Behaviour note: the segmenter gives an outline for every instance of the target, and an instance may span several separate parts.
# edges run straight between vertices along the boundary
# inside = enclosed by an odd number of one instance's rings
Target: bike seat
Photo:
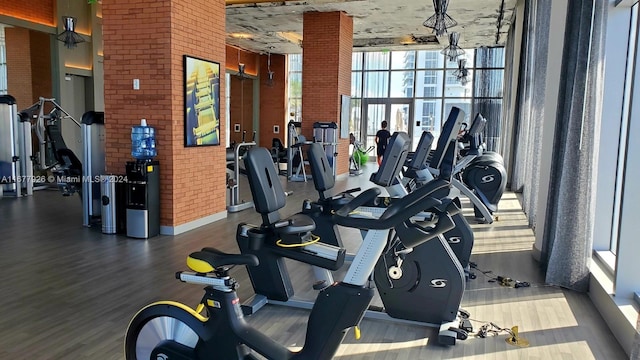
[[[189,255],[187,259],[187,266],[192,270],[198,273],[207,273],[212,272],[218,268],[225,266],[243,265],[252,266],[257,266],[259,263],[258,259],[255,255],[249,254],[228,254],[211,247],[205,247],[200,251],[194,252]]]
[[[273,223],[273,227],[278,234],[285,235],[297,234],[306,233],[315,230],[315,222],[309,216],[302,214],[295,214],[288,218],[274,224]]]

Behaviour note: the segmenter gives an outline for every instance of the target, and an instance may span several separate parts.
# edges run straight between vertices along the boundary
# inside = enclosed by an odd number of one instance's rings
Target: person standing
[[[382,161],[385,150],[389,139],[391,135],[389,131],[387,130],[388,122],[385,120],[381,122],[382,129],[377,132],[375,140],[377,147],[377,160],[379,167]]]

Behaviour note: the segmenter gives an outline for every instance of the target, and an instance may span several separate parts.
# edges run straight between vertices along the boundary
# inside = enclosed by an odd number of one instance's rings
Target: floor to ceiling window
[[[623,184],[624,174],[625,168],[624,163],[627,156],[628,128],[629,128],[631,99],[633,93],[632,85],[634,74],[634,64],[636,51],[638,22],[638,2],[631,7],[631,19],[629,29],[629,36],[627,56],[627,69],[625,79],[623,101],[623,106],[618,154],[618,164],[616,172],[615,194],[614,201],[614,209],[612,219],[612,228],[610,244],[610,251],[615,255],[617,254],[619,235],[620,214],[622,206]]]
[[[601,144],[600,152],[614,152],[615,164],[615,173],[609,175],[616,180],[612,183],[598,183],[598,192],[607,190],[606,186],[613,187],[612,211],[606,220],[611,222],[607,244],[603,244],[599,239],[594,239],[594,249],[597,255],[606,265],[613,276],[614,291],[617,299],[627,299],[635,296],[637,301],[640,284],[637,274],[640,270],[640,263],[636,260],[640,249],[640,243],[636,240],[639,229],[637,215],[640,208],[637,201],[640,193],[640,187],[636,180],[640,167],[634,157],[640,148],[640,127],[636,120],[640,118],[640,91],[638,85],[640,81],[640,57],[638,53],[638,47],[640,43],[640,25],[638,20],[640,7],[637,1],[631,5],[623,3],[615,6],[611,12],[615,14],[628,13],[628,23],[624,24],[628,32],[621,35],[620,30],[616,26],[620,21],[609,25],[616,30],[616,38],[625,42],[618,44],[624,56],[621,60],[621,64],[613,69],[609,69],[610,73],[605,72],[605,76],[614,76],[616,72],[621,72],[625,75],[620,77],[623,81],[616,82],[617,89],[622,95],[620,106],[621,110],[617,119],[608,117],[613,111],[603,110],[603,126],[613,127],[619,121],[614,141]],[[602,210],[603,220],[607,214]]]
[[[437,138],[447,115],[453,106],[461,108],[467,114],[467,122],[471,121],[476,112],[481,112],[487,119],[489,123],[499,123],[501,113],[504,64],[504,48],[483,48],[475,50],[467,50],[463,56],[466,60],[467,77],[462,81],[455,75],[460,66],[458,61],[450,61],[438,50],[381,51],[377,52],[354,52],[352,56],[351,101],[351,112],[349,130],[357,140],[362,141],[367,147],[375,145],[375,134],[380,128],[382,120],[388,121],[390,131],[407,131],[411,137],[415,148],[423,131],[430,131]],[[294,114],[295,120],[300,121],[301,110],[302,54],[293,54],[288,56],[289,72],[289,111]],[[489,134],[489,139],[493,139],[494,134]]]
[[[301,121],[302,109],[302,54],[290,54],[288,57],[288,98],[289,120]]]
[[[452,106],[457,106],[466,112],[468,121],[472,120],[472,115],[479,111],[488,111],[485,117],[495,117],[496,124],[500,118],[504,64],[504,52],[502,48],[485,48],[476,50],[467,50],[465,55],[468,78],[462,82],[456,75],[459,65],[458,61],[449,61],[437,50],[358,52],[353,52],[352,93],[352,116],[349,130],[368,146],[374,145],[375,132],[379,129],[382,120],[388,120],[390,131],[407,131],[412,138],[414,148],[423,131],[431,131],[436,138]],[[492,87],[488,90],[474,86],[477,73],[482,75],[482,85]]]
[[[8,89],[7,78],[6,52],[5,40],[4,33],[4,27],[0,24],[0,95],[7,94]]]
[[[475,58],[473,96],[473,109],[475,113],[481,113],[488,121],[485,131],[485,139],[488,150],[495,150],[500,148],[501,128],[502,108],[504,81],[504,66],[505,62],[503,49],[483,48],[476,49]]]

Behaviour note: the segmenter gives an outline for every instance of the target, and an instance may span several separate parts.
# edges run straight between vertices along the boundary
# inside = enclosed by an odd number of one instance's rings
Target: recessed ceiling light
[[[247,33],[232,33],[228,34],[230,37],[240,39],[247,39],[252,38],[252,35]]]
[[[276,35],[292,43],[300,45],[302,42],[303,38],[301,34],[294,32],[277,32]]]

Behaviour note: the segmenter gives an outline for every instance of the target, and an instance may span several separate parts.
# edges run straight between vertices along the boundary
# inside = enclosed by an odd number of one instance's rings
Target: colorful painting
[[[185,147],[199,146],[220,145],[220,64],[215,62],[204,60],[184,55],[185,90]]]

